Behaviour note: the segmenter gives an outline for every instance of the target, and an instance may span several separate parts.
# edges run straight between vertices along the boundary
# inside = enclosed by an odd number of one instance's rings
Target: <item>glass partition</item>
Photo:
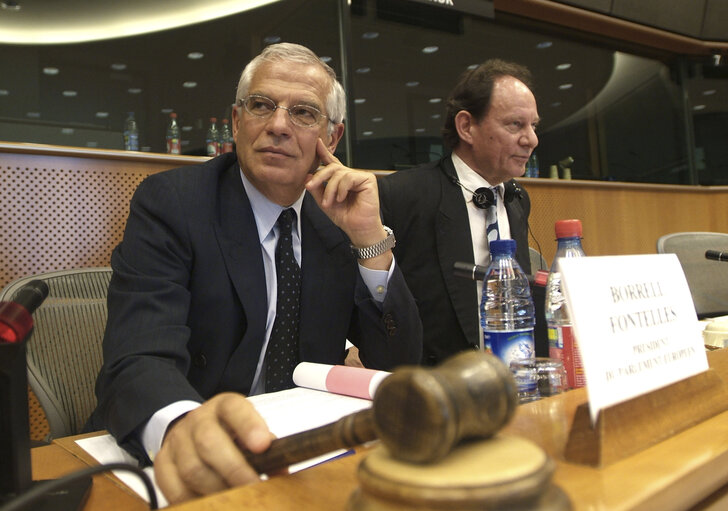
[[[70,44],[0,45],[0,140],[114,149],[123,149],[123,124],[129,112],[135,112],[142,151],[165,152],[165,135],[170,113],[175,111],[181,129],[183,154],[205,155],[205,135],[213,116],[219,125],[230,116],[239,74],[246,62],[266,45],[279,41],[301,42],[326,59],[339,74],[350,96],[346,143],[341,143],[337,155],[350,164],[360,168],[397,170],[439,158],[444,153],[440,136],[446,96],[463,70],[493,56],[529,66],[534,75],[541,122],[537,152],[540,178],[558,175],[580,179],[689,184],[726,184],[728,180],[728,88],[725,62],[645,53],[633,48],[628,53],[620,42],[598,44],[574,31],[556,36],[557,28],[499,15],[491,18],[409,0],[282,0],[215,20],[142,35]]]

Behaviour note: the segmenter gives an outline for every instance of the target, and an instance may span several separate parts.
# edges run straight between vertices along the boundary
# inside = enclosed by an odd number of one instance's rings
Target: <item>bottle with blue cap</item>
[[[527,276],[515,259],[516,241],[511,239],[502,239],[490,242],[491,262],[486,272],[481,303],[481,324],[483,331],[483,349],[490,351],[499,358],[508,366],[512,360],[533,357],[535,352],[534,337],[535,311]]]

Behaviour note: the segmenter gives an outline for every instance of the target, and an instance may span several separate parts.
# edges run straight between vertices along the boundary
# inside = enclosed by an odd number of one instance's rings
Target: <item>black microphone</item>
[[[23,341],[33,325],[32,314],[42,303],[48,295],[49,291],[48,285],[43,280],[33,280],[18,290],[13,296],[10,302],[0,302],[0,342],[18,342]]]
[[[484,280],[487,269],[486,267],[472,263],[460,262],[455,262],[453,268],[453,274],[456,276],[476,280]]]
[[[724,252],[715,250],[706,250],[705,255],[706,259],[716,260],[717,261],[728,261],[728,252]]]

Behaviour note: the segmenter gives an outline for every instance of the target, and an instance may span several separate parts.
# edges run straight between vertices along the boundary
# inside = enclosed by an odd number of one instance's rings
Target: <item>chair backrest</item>
[[[112,271],[108,268],[87,268],[83,269],[56,271],[18,279],[6,286],[0,294],[0,301],[9,300],[16,291],[29,282],[37,279],[45,281],[49,287],[49,295],[33,315],[34,329],[27,345],[27,364],[29,385],[37,397],[49,422],[51,439],[80,433],[84,424],[96,405],[94,390],[95,380],[102,363],[102,342],[107,316],[106,294]]]
[[[699,317],[708,317],[728,314],[728,263],[705,259],[706,250],[728,251],[728,234],[712,232],[678,232],[661,236],[657,242],[657,253],[673,253],[677,255],[686,277],[697,313]]]
[[[529,247],[529,251],[531,266],[531,273],[535,275],[538,270],[543,270],[548,272],[550,268],[547,262],[540,252],[533,247]]]

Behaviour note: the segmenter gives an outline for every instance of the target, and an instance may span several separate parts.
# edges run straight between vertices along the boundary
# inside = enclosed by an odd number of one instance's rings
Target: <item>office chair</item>
[[[531,274],[535,275],[538,270],[543,270],[547,272],[551,269],[550,268],[547,262],[540,252],[533,247],[529,247],[529,251],[531,267]]]
[[[657,253],[672,253],[676,254],[680,262],[690,289],[698,318],[714,317],[728,314],[728,263],[705,259],[706,250],[728,251],[728,234],[711,232],[678,232],[661,236],[657,241]]]
[[[29,386],[39,401],[50,427],[49,440],[80,433],[84,424],[96,405],[94,387],[97,374],[102,364],[102,341],[107,318],[106,294],[112,271],[108,268],[87,268],[81,269],[56,271],[18,279],[10,283],[0,293],[0,301],[9,301],[16,291],[29,282],[36,279],[45,281],[49,287],[49,295],[33,315],[35,328],[27,345],[27,365]]]

